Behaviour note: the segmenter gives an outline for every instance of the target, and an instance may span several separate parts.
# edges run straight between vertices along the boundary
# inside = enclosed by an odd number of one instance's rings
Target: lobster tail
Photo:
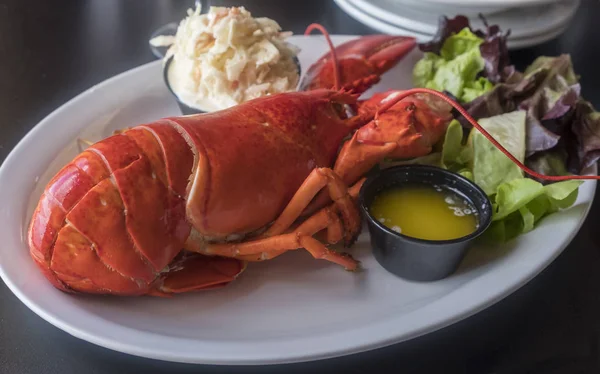
[[[185,188],[193,160],[191,150],[175,129],[168,124],[159,122],[130,130],[95,144],[62,169],[49,184],[35,212],[30,226],[29,241],[32,256],[49,280],[63,290],[125,294],[145,294],[160,279],[159,275],[182,249],[191,229],[185,217]],[[188,166],[186,173],[174,165]],[[174,150],[165,153],[165,145]]]
[[[98,155],[90,151],[85,151],[74,159],[71,163],[64,167],[49,183],[41,198],[35,211],[29,228],[28,239],[31,255],[35,262],[42,270],[45,276],[57,287],[65,291],[71,288],[64,283],[51,267],[55,246],[59,233],[65,224],[67,214],[87,193],[90,189],[109,176],[107,171]]]

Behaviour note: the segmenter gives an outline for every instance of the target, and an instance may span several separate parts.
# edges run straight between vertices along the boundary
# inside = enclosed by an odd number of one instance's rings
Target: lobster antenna
[[[388,101],[378,109],[376,115],[381,111],[382,112],[386,111],[394,105],[405,98],[415,94],[424,93],[433,95],[442,99],[454,108],[474,127],[479,131],[497,148],[501,151],[515,164],[526,173],[536,178],[549,181],[584,180],[599,180],[600,176],[569,175],[567,176],[549,176],[541,174],[529,168],[517,159],[507,150],[488,132],[482,127],[477,122],[468,112],[452,99],[441,92],[425,88],[414,88],[402,92]]]
[[[333,68],[334,72],[334,89],[339,91],[340,87],[340,74],[339,70],[338,61],[335,48],[331,40],[328,32],[325,27],[317,23],[313,23],[308,26],[305,31],[304,35],[308,35],[315,29],[322,33],[326,39],[329,46],[332,57]]]
[[[82,138],[78,138],[77,141],[78,147],[80,152],[82,152],[87,148],[93,145],[94,144],[92,141]]]

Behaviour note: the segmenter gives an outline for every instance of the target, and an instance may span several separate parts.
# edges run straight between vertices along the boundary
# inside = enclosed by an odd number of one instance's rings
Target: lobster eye
[[[356,116],[358,114],[354,107],[348,104],[344,104],[343,106],[347,117],[348,118]]]
[[[338,114],[341,119],[347,119],[353,117],[357,114],[353,107],[348,104],[344,103],[333,102],[332,104],[334,111]]]

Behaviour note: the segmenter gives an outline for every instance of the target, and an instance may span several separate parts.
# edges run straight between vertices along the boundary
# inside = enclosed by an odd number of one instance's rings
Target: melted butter
[[[471,234],[477,229],[478,223],[477,211],[463,196],[449,189],[438,186],[432,186],[421,184],[414,184],[390,188],[376,195],[370,209],[371,214],[385,226],[404,235],[420,239],[431,240],[449,240],[459,238]]]

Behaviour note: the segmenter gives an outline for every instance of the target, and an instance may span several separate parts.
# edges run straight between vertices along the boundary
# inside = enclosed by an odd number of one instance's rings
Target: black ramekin
[[[377,261],[388,271],[403,278],[414,281],[433,281],[445,278],[455,271],[464,257],[470,244],[490,226],[492,215],[492,209],[490,201],[482,189],[465,177],[438,167],[422,165],[405,165],[385,169],[369,177],[362,186],[359,196],[359,202],[361,210],[367,221],[373,253]],[[451,188],[459,193],[471,203],[478,213],[478,228],[473,233],[460,238],[449,240],[426,240],[414,238],[398,233],[386,227],[370,214],[369,209],[375,196],[381,191],[388,188],[401,185],[407,183],[418,183],[443,186]]]
[[[187,105],[181,101],[173,90],[169,82],[168,76],[168,72],[171,64],[173,60],[173,56],[170,56],[163,65],[163,79],[167,87],[176,100],[177,103],[183,115],[189,115],[196,114],[205,113],[207,112]],[[299,75],[301,75],[301,66],[299,61],[297,57],[294,57],[294,62],[296,63]]]

